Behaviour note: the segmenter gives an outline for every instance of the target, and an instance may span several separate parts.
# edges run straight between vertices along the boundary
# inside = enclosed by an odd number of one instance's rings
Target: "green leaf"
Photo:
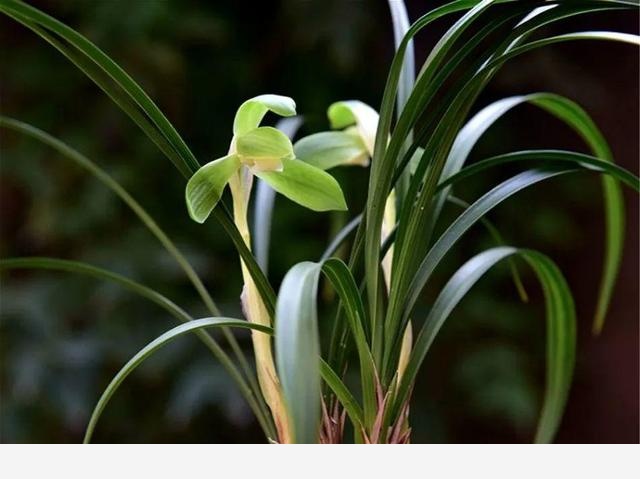
[[[543,13],[537,16],[531,14],[510,33],[499,48],[490,47],[484,55],[479,57],[480,64],[472,64],[471,75],[462,74],[462,84],[452,87],[456,94],[453,98],[444,96],[446,102],[442,105],[446,111],[445,115],[434,118],[433,128],[426,132],[429,143],[426,149],[430,154],[421,162],[422,172],[416,175],[412,190],[418,193],[418,198],[403,208],[404,220],[401,219],[395,251],[394,263],[397,267],[396,282],[391,288],[392,292],[387,315],[387,324],[393,323],[403,305],[406,293],[407,279],[412,277],[425,252],[420,250],[420,241],[428,238],[425,232],[430,216],[428,207],[432,199],[435,183],[439,177],[451,144],[460,125],[474,101],[501,65],[517,51],[521,53],[529,50],[512,47],[537,28],[553,21],[583,12],[620,8],[611,2],[577,3],[567,2],[553,9],[542,9]],[[600,33],[594,34],[583,34],[555,37],[553,41],[534,42],[536,47],[569,39],[588,39],[629,40],[629,37]],[[411,115],[406,126],[400,120],[388,147],[397,150],[406,136],[406,130],[418,116]],[[374,255],[366,259],[371,262],[368,279],[370,295],[375,294],[374,283],[377,279],[374,274]],[[391,327],[387,330],[392,335],[386,346],[397,342],[396,337],[400,332]],[[434,107],[433,104],[414,105],[416,114]],[[374,220],[366,216],[367,225],[375,230],[378,219],[379,209]],[[373,252],[377,247],[377,242],[371,239],[368,245]],[[513,2],[514,8],[527,7],[524,2]],[[436,100],[435,89],[427,95]],[[385,369],[383,378],[389,378],[389,370]],[[416,84],[417,91],[422,78]],[[379,181],[385,180],[383,174]],[[394,138],[399,129],[398,137]],[[439,79],[439,85],[444,79]],[[422,177],[426,170],[426,177]]]
[[[441,175],[441,181],[458,172],[466,161],[470,152],[480,138],[498,119],[517,106],[528,103],[538,107],[557,117],[580,135],[598,158],[608,161],[613,161],[613,157],[604,137],[587,113],[576,103],[559,95],[548,93],[536,93],[502,99],[489,105],[476,114],[459,132],[449,154]],[[604,192],[606,227],[606,249],[597,307],[594,319],[594,332],[599,332],[602,328],[621,261],[624,238],[624,205],[620,186],[615,179],[607,176],[602,178]],[[435,223],[447,194],[445,189],[438,196],[432,217],[432,229]]]
[[[534,270],[542,286],[545,297],[547,324],[547,364],[546,387],[544,402],[535,440],[538,444],[552,441],[560,421],[567,399],[575,362],[576,331],[575,308],[570,290],[560,271],[550,259],[538,252],[507,247],[500,247],[488,250],[476,256],[463,265],[451,278],[444,287],[433,305],[415,342],[407,368],[401,381],[393,408],[389,408],[387,415],[392,416],[407,399],[418,371],[430,347],[444,322],[475,283],[495,264],[513,255],[521,255]]]
[[[399,116],[407,101],[412,90],[415,79],[415,58],[413,40],[409,40],[406,46],[402,68],[400,75],[397,98],[397,111]],[[403,39],[410,27],[410,24],[405,4],[403,0],[388,0],[388,4],[391,12],[395,46],[396,50],[400,47]]]
[[[117,273],[82,262],[54,258],[36,257],[26,257],[22,258],[12,258],[0,260],[0,271],[16,269],[40,269],[67,272],[84,275],[114,283],[152,302],[162,308],[179,321],[184,323],[194,320],[191,316],[179,306],[169,299],[152,289]],[[261,408],[259,390],[253,391],[225,351],[206,331],[196,331],[197,336],[220,362],[234,381],[259,421],[266,435],[270,437],[275,437],[275,433],[270,416]]]
[[[276,362],[279,375],[292,429],[291,433],[295,443],[317,443],[321,413],[320,352],[318,332],[316,299],[320,270],[320,265],[316,263],[304,262],[293,266],[284,278],[279,292],[276,306],[275,339]]]
[[[362,409],[353,395],[339,377],[327,363],[322,359],[320,359],[320,372],[323,379],[334,393],[344,408],[353,424],[356,429],[364,429],[364,418]]]
[[[334,167],[344,165],[352,165],[369,166],[369,156],[364,143],[359,135],[353,132],[341,131],[334,132],[322,132],[310,135],[301,139],[294,144],[294,150],[296,158],[323,170],[327,170]]]
[[[255,172],[256,176],[262,179],[278,192],[295,202],[314,211],[343,210],[347,209],[343,194],[337,181],[329,174],[300,160],[292,159],[282,159],[283,171],[279,172]]]
[[[603,260],[603,269],[600,284],[597,304],[593,322],[593,330],[596,334],[600,332],[603,326],[621,263],[624,244],[625,220],[625,209],[620,185],[613,177],[602,177],[606,224],[605,253]],[[613,156],[604,137],[587,113],[577,104],[558,95],[550,94],[534,94],[528,96],[531,103],[547,111],[563,121],[577,132],[589,146],[595,156],[601,159],[613,162]]]
[[[335,252],[342,244],[348,237],[360,224],[362,219],[362,214],[360,214],[355,217],[337,233],[326,248],[321,257],[321,261],[325,260],[332,256]]]
[[[358,100],[350,100],[332,103],[329,108],[327,113],[332,129],[342,129],[350,126],[355,125],[359,135],[364,143],[370,156],[373,155],[374,142],[378,124],[378,113],[370,106]]]
[[[112,98],[145,132],[171,160],[183,174],[196,170],[199,165],[196,159],[176,130],[157,106],[138,84],[116,63],[92,42],[65,24],[27,4],[16,0],[3,0],[0,4],[0,10],[22,23],[50,43],[68,58]]]
[[[541,162],[545,168],[568,167],[573,166],[585,171],[605,173],[638,192],[640,188],[640,178],[614,163],[596,158],[586,154],[561,150],[525,150],[496,156],[476,162],[464,168],[459,172],[438,185],[435,191],[440,191],[453,184],[487,169],[513,162],[534,161]]]
[[[542,47],[557,43],[563,43],[568,41],[587,40],[609,41],[625,43],[636,46],[640,46],[640,36],[631,34],[605,31],[585,31],[566,34],[540,39],[520,46],[494,59],[486,65],[485,69],[490,69],[526,52]]]
[[[218,317],[216,318],[205,318],[194,320],[174,328],[166,332],[151,342],[143,348],[122,367],[104,391],[94,409],[85,433],[84,443],[90,443],[95,428],[100,417],[112,396],[117,390],[124,380],[130,374],[146,359],[162,347],[178,337],[191,332],[196,332],[205,328],[218,327],[236,327],[255,330],[268,334],[272,334],[271,328],[252,323],[242,320],[231,318]]]
[[[185,194],[188,211],[191,218],[198,223],[203,223],[217,204],[221,197],[224,189],[231,176],[237,171],[240,166],[240,162],[237,155],[230,155],[211,162],[200,168],[188,181]]]
[[[330,258],[322,263],[322,270],[340,297],[353,337],[359,357],[362,394],[364,406],[364,421],[365,427],[372,427],[377,413],[376,386],[378,382],[373,359],[367,338],[367,331],[372,330],[368,324],[364,306],[357,286],[349,268],[340,259]]]
[[[418,116],[417,105],[411,100],[420,94],[417,85],[410,97],[393,134],[389,140],[395,97],[407,44],[416,32],[430,22],[444,15],[475,5],[443,35],[426,60],[418,81],[427,82],[444,59],[455,41],[492,2],[483,0],[482,2],[454,2],[435,9],[419,19],[408,31],[394,58],[383,96],[379,124],[376,133],[364,225],[368,228],[365,238],[364,261],[370,316],[374,321],[379,315],[378,306],[382,303],[378,300],[380,277],[379,271],[381,239],[381,229],[386,201],[392,187],[391,183],[395,166],[414,118]],[[392,296],[398,291],[395,265],[391,288]],[[400,251],[397,247],[394,252],[394,266]],[[381,352],[374,350],[374,357],[379,360]],[[399,335],[400,331],[394,331],[394,335]]]
[[[196,172],[200,166],[194,155],[165,116],[139,85],[114,61],[94,44],[71,28],[37,9],[17,0],[1,0],[0,11],[26,26],[56,48],[104,91],[141,129],[186,178]],[[270,315],[274,314],[275,294],[245,243],[242,236],[233,222],[231,215],[224,205],[220,204],[213,213],[237,249],[255,282]]]
[[[515,262],[511,259],[509,259],[509,265],[513,282],[522,302],[528,302],[529,298],[525,288],[522,282],[521,276]],[[489,220],[484,216],[480,221],[495,243],[494,246],[505,246],[506,244],[498,228]],[[450,194],[447,199],[447,201],[452,204],[464,209],[468,209],[471,205],[467,202]]]
[[[393,316],[386,326],[388,329],[401,330],[406,324],[419,295],[438,264],[467,230],[493,208],[508,198],[525,188],[544,180],[563,174],[580,171],[597,171],[607,173],[638,191],[640,187],[640,180],[625,170],[610,162],[598,160],[588,155],[565,152],[520,152],[501,156],[471,165],[441,184],[436,191],[443,189],[449,184],[478,171],[489,166],[516,159],[544,158],[548,154],[548,165],[544,168],[526,171],[500,184],[485,194],[460,215],[447,229],[433,245],[418,266],[402,299],[401,314]],[[399,342],[397,338],[384,353],[384,365],[390,367],[399,350]]]
[[[398,120],[409,98],[415,82],[415,57],[413,39],[407,43],[399,79],[399,83],[396,100],[396,117]],[[404,37],[410,28],[410,24],[405,4],[403,0],[388,0],[388,3],[392,19],[394,38],[394,42],[396,50],[400,48]],[[402,204],[410,181],[410,176],[414,171],[411,169],[404,169],[401,174],[395,189],[398,204]],[[410,132],[405,143],[408,145],[412,144],[413,136]]]
[[[266,94],[255,97],[244,102],[237,111],[234,121],[233,132],[236,136],[245,134],[259,126],[265,114],[270,111],[284,117],[294,116],[296,113],[296,105],[292,98],[284,96],[270,94]]]
[[[534,170],[526,171],[509,179],[492,189],[475,202],[454,221],[433,245],[424,259],[420,264],[415,275],[410,284],[403,306],[405,310],[402,321],[399,321],[399,329],[411,314],[411,310],[424,286],[441,260],[451,249],[462,235],[476,222],[494,207],[511,196],[525,188],[539,182],[574,170]]]
[[[544,180],[564,174],[581,171],[569,164],[565,167],[562,166],[563,162],[556,166],[526,171],[507,180],[486,193],[461,214],[447,229],[434,244],[419,266],[416,274],[412,280],[403,305],[405,309],[404,318],[408,316],[421,290],[439,262],[453,246],[458,239],[477,221],[498,204],[525,188]],[[629,185],[638,191],[640,187],[639,180],[629,173],[614,164],[604,161],[600,161],[604,172],[612,175],[617,179]],[[467,176],[467,170],[478,171],[478,165],[483,166],[481,162],[468,167],[441,184],[443,187],[460,177]],[[514,154],[509,155],[502,155],[496,159],[514,158]],[[589,159],[588,155],[573,154],[576,158],[585,157]],[[590,167],[582,171],[592,171]],[[488,162],[484,164],[497,164]]]
[[[277,129],[272,127],[260,127],[236,137],[236,150],[241,162],[251,168],[254,173],[260,171],[282,171],[282,159],[294,157],[291,141],[284,133]]]

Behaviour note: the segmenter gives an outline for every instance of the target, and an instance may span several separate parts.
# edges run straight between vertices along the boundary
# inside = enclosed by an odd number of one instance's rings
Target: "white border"
[[[640,477],[640,445],[476,445],[334,446],[208,445],[0,445],[0,476],[11,479],[32,478],[96,479],[161,478],[183,479],[192,478],[284,478],[309,479],[378,478],[401,479],[433,478],[442,479],[491,478],[528,479],[611,478],[620,479]]]

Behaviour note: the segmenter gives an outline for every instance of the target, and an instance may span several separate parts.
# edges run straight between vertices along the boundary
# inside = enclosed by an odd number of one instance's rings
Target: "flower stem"
[[[252,332],[252,337],[259,385],[273,416],[278,435],[278,441],[282,443],[291,443],[291,438],[288,423],[288,418],[282,394],[281,386],[276,372],[270,337],[260,333]],[[251,250],[251,240],[247,217],[248,205],[252,184],[252,175],[244,165],[234,175],[229,182],[233,203],[234,221],[247,247]],[[241,258],[241,266],[244,284],[241,300],[246,319],[251,322],[271,327],[271,319],[257,288],[245,264]]]

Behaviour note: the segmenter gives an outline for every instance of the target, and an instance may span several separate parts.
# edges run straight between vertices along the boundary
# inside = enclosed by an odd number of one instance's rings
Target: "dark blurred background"
[[[356,98],[378,108],[393,50],[389,13],[384,1],[330,1],[234,2],[138,0],[39,0],[31,3],[78,29],[118,61],[154,98],[203,163],[226,153],[234,112],[243,100],[265,92],[293,96],[306,121],[303,134],[328,128],[324,111],[332,101]],[[165,312],[118,287],[62,272],[16,271],[1,276],[0,369],[0,441],[5,442],[80,442],[91,410],[113,374],[137,349],[174,324]],[[638,442],[638,199],[627,191],[627,239],[621,273],[605,329],[597,339],[590,332],[602,261],[603,221],[599,178],[593,175],[566,176],[524,192],[491,212],[508,243],[540,249],[559,262],[575,295],[579,319],[577,367],[567,410],[557,438],[559,442]],[[0,20],[0,96],[3,113],[48,131],[96,161],[136,197],[187,254],[226,313],[238,316],[241,281],[234,248],[214,220],[201,227],[190,221],[183,202],[184,179],[122,112],[71,64],[32,33],[3,16]],[[441,331],[416,386],[411,416],[414,442],[530,442],[544,387],[544,311],[535,281],[525,272],[531,304],[520,304],[505,267],[497,270],[477,286]],[[207,314],[179,268],[118,198],[73,164],[35,141],[1,130],[0,256],[52,256],[86,261],[125,274],[162,292],[199,317]],[[183,338],[150,360],[124,383],[105,413],[94,438],[104,442],[263,442],[262,434],[233,383],[194,338]],[[508,64],[480,98],[476,109],[505,96],[546,90],[562,94],[582,104],[605,133],[618,163],[638,174],[638,49],[613,43],[577,42],[536,51]],[[276,200],[269,276],[275,287],[294,262],[317,259],[335,226],[349,218],[311,213],[280,197]],[[522,107],[498,122],[475,149],[473,159],[521,148],[554,147],[585,151],[579,139],[567,128],[532,108]],[[637,33],[636,13],[586,15],[554,26],[551,32],[606,29]],[[433,285],[442,284],[457,265],[492,242],[478,226],[466,236]],[[367,170],[353,168],[336,171],[354,215],[364,204]],[[452,19],[429,26],[416,42],[418,66]],[[458,193],[470,201],[505,176],[493,171]],[[440,2],[408,1],[412,20]],[[251,347],[246,334],[241,344]]]

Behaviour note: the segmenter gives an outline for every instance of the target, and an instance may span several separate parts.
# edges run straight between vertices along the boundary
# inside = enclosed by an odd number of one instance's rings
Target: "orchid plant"
[[[235,117],[227,154],[201,166],[173,126],[142,88],[104,52],[75,30],[20,0],[0,0],[0,12],[29,28],[64,55],[102,89],[122,109],[186,178],[186,207],[191,218],[201,224],[213,217],[228,235],[239,255],[244,284],[241,297],[244,319],[223,316],[187,259],[134,198],[94,162],[41,130],[11,118],[0,117],[1,126],[43,142],[94,175],[124,201],[180,265],[212,315],[198,320],[163,295],[130,279],[92,265],[53,258],[12,258],[0,260],[0,269],[41,268],[68,271],[112,281],[152,301],[183,323],[150,342],[119,371],[97,402],[84,439],[90,442],[100,415],[122,382],[139,364],[164,345],[185,334],[194,333],[230,373],[270,442],[296,443],[407,443],[411,440],[410,413],[411,393],[423,361],[443,324],[474,284],[497,263],[508,260],[517,288],[524,297],[516,257],[534,271],[545,295],[547,334],[547,370],[546,389],[535,441],[552,442],[565,407],[575,361],[576,315],[569,286],[553,261],[542,253],[504,244],[496,227],[484,218],[492,209],[521,190],[545,180],[580,171],[603,173],[603,193],[606,222],[606,252],[593,331],[601,331],[620,265],[624,235],[624,207],[621,194],[622,185],[640,192],[639,178],[615,164],[606,141],[586,112],[572,100],[550,93],[535,93],[498,100],[469,117],[480,93],[508,60],[534,49],[565,41],[600,40],[640,45],[638,36],[614,32],[581,32],[530,38],[543,27],[576,15],[606,11],[637,10],[637,2],[618,0],[556,1],[456,0],[434,9],[410,24],[402,1],[389,0],[397,47],[378,111],[357,100],[336,102],[327,109],[331,130],[312,134],[292,143],[293,132],[261,125],[268,111],[283,118],[296,116],[296,105],[291,97],[264,94],[241,103]],[[348,210],[340,185],[326,170],[342,166],[370,167],[366,207],[341,230],[318,261],[306,261],[292,266],[276,293],[252,251],[264,251],[269,233],[249,226],[248,218],[255,175],[261,188],[274,191],[313,211]],[[530,104],[559,119],[582,137],[591,154],[559,150],[530,150],[501,154],[466,166],[472,148],[496,120],[522,104]],[[439,290],[425,317],[418,316],[415,306],[424,288],[434,288],[430,276],[464,233],[480,221],[488,228],[498,244],[466,261]],[[501,183],[470,204],[453,195],[453,188],[468,178],[504,164],[523,165],[523,171]],[[412,38],[433,21],[452,14],[460,15],[431,51],[416,77]],[[318,326],[318,290],[321,276],[335,289],[337,300],[331,335],[321,338]],[[249,364],[232,331],[235,327],[251,330],[255,367]],[[270,218],[274,196],[258,196],[255,206],[257,218]],[[463,211],[449,223],[440,215],[447,201]],[[229,347],[225,349],[206,329],[220,328]],[[347,382],[347,371],[355,371],[360,381],[356,390]],[[347,257],[339,257],[336,252],[342,244],[351,244]],[[231,198],[231,211],[223,197],[228,184]]]

